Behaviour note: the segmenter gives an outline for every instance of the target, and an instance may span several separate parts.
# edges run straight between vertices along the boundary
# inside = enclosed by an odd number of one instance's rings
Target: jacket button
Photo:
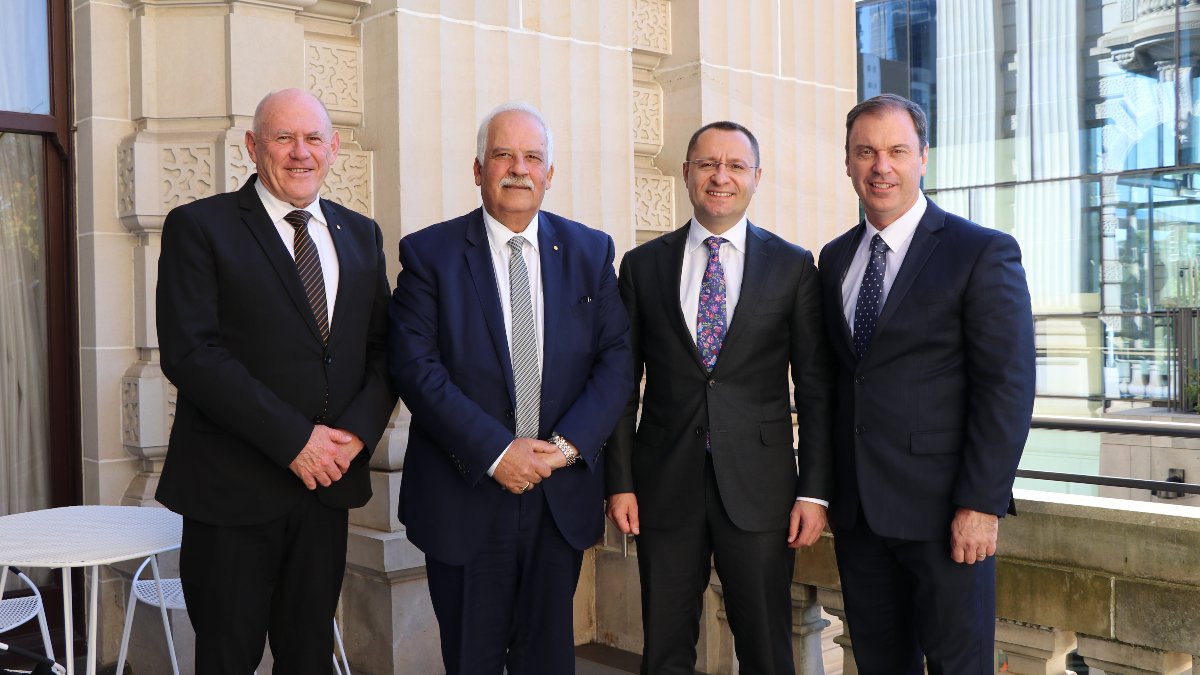
[[[860,435],[864,434],[866,431],[865,425],[860,424],[855,426],[854,430],[855,434]]]
[[[864,384],[866,380],[865,376],[861,375],[857,375],[854,380],[855,384],[860,385]]]
[[[326,355],[324,360],[325,364],[330,365],[332,364],[334,359],[333,359],[332,355]]]
[[[709,381],[708,379],[708,387],[710,388],[714,388],[718,382],[714,379],[710,379]]]
[[[702,427],[699,427],[695,428],[694,432],[696,436],[704,436],[705,432],[703,428]]]
[[[506,417],[510,419],[514,419],[514,410],[510,409],[506,411]]]

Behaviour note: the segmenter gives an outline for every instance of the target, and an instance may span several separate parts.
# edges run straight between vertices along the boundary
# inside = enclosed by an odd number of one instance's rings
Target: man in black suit
[[[943,211],[921,193],[928,149],[925,115],[919,106],[897,95],[883,95],[858,104],[847,116],[846,167],[867,219],[823,248],[820,264],[826,324],[837,358],[837,390],[834,428],[836,485],[831,517],[848,621],[859,671],[864,675],[921,674],[927,660],[930,674],[977,675],[993,673],[995,554],[999,519],[1011,507],[1011,488],[1030,423],[1034,393],[1034,349],[1030,299],[1017,244],[1012,237]]]
[[[585,550],[599,541],[603,530],[603,475],[600,452],[624,407],[624,395],[632,387],[628,323],[617,289],[613,263],[616,248],[609,235],[540,209],[554,174],[553,137],[541,114],[530,105],[516,102],[498,106],[479,124],[473,172],[484,207],[408,235],[400,242],[401,271],[390,310],[390,368],[396,386],[412,414],[398,514],[411,541],[425,553],[431,601],[439,623],[443,661],[448,675],[558,675],[574,673],[573,599]]]
[[[748,129],[732,122],[716,122],[700,128],[690,140],[682,169],[695,217],[683,227],[626,253],[621,266],[619,288],[632,322],[636,383],[646,376],[637,431],[638,384],[606,454],[608,515],[622,532],[637,535],[645,643],[641,672],[664,675],[694,673],[702,600],[713,559],[724,589],[725,605],[742,674],[793,673],[790,589],[796,546],[813,544],[825,526],[832,471],[830,438],[831,361],[823,331],[817,271],[811,253],[749,223],[744,216],[761,177],[758,142]],[[794,386],[800,443],[794,446],[788,373]]]
[[[245,144],[259,171],[240,191],[207,198],[171,210],[164,224],[157,293],[157,316],[163,371],[178,388],[177,409],[157,499],[184,517],[180,567],[189,614],[196,633],[196,671],[246,675],[256,668],[269,634],[275,672],[294,674],[331,672],[332,620],[340,591],[346,553],[347,509],[363,505],[370,498],[368,456],[382,434],[395,403],[386,371],[386,317],[388,290],[380,229],[372,220],[317,196],[341,142],[322,103],[306,92],[293,89],[270,94],[260,102]]]

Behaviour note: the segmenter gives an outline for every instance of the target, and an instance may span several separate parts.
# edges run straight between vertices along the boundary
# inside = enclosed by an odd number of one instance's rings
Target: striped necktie
[[[540,359],[537,344],[536,325],[528,271],[522,249],[527,239],[519,235],[508,239],[510,249],[509,270],[511,317],[510,344],[516,402],[516,436],[526,438],[538,438],[540,422]]]
[[[283,218],[295,229],[294,244],[295,264],[323,341],[328,344],[330,329],[325,284],[319,256],[314,243],[307,230],[307,224],[312,215],[307,210],[293,210]]]

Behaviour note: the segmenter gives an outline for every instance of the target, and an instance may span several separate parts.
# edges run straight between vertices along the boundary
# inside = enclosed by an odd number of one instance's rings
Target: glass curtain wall
[[[1181,364],[1175,310],[1200,307],[1200,29],[1200,3],[1182,0],[861,0],[857,2],[861,100],[886,91],[908,96],[924,107],[930,119],[930,155],[924,188],[932,200],[983,225],[1012,233],[1021,244],[1033,301],[1038,342],[1038,413],[1086,416],[1158,413],[1184,404],[1189,384],[1200,384],[1195,362]],[[1097,436],[1034,431],[1022,467],[1093,474],[1106,464],[1101,447],[1110,441]],[[1128,461],[1122,475],[1163,479],[1149,470],[1142,476]],[[1059,485],[1053,489],[1095,493],[1095,487]]]

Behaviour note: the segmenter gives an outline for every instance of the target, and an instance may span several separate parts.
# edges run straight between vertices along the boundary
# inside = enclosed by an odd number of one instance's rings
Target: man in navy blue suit
[[[826,325],[837,359],[837,390],[834,415],[835,489],[830,511],[849,627],[859,672],[866,675],[922,674],[927,663],[929,674],[988,675],[994,672],[995,563],[999,517],[1012,510],[1012,484],[1029,428],[1034,396],[1034,351],[1031,306],[1018,245],[1012,237],[943,211],[920,192],[928,150],[926,117],[918,105],[899,96],[884,95],[860,103],[847,115],[846,168],[863,206],[866,220],[828,244],[819,256]]]
[[[628,319],[618,293],[613,266],[615,247],[609,235],[539,209],[554,174],[552,134],[537,109],[515,102],[495,108],[479,125],[474,173],[484,208],[406,236],[400,243],[401,270],[390,308],[389,362],[392,378],[412,416],[398,511],[410,540],[426,554],[430,595],[439,624],[443,659],[448,675],[561,674],[574,672],[572,606],[584,551],[601,537],[603,525],[602,447],[620,415],[633,384]]]

